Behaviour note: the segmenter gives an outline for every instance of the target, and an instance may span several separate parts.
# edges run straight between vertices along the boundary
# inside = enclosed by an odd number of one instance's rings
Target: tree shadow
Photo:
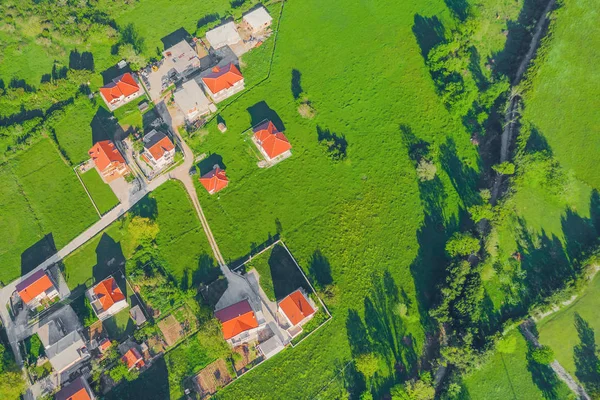
[[[336,161],[343,160],[347,157],[347,151],[348,143],[344,135],[339,135],[334,132],[332,132],[328,129],[317,126],[317,135],[319,143],[325,147],[327,152],[332,159]]]
[[[103,233],[97,246],[95,252],[96,252],[97,262],[93,269],[93,277],[96,283],[112,275],[116,280],[124,294],[126,294],[126,287],[125,282],[121,277],[122,274],[117,272],[123,269],[126,261],[122,251],[121,244],[115,240],[106,233]]]
[[[147,195],[132,207],[129,212],[130,212],[132,216],[138,216],[144,218],[148,218],[152,220],[156,220],[158,213],[158,209],[157,202],[155,198]]]
[[[472,168],[464,163],[459,157],[454,139],[448,137],[445,143],[440,146],[440,161],[443,168],[449,176],[451,182],[466,207],[482,202],[476,189],[479,176],[477,172]]]
[[[586,257],[597,241],[597,232],[592,220],[587,218],[582,217],[575,212],[570,208],[566,208],[565,212],[561,217],[561,224],[563,233],[565,240],[565,251],[571,263],[576,265]],[[592,200],[595,194],[592,193]]]
[[[355,363],[353,362],[344,368],[340,365],[336,366],[336,369],[340,371],[343,383],[343,385],[347,392],[349,400],[358,400],[361,398],[361,394],[367,389],[365,378],[361,372],[357,370]]]
[[[231,8],[235,9],[239,8],[245,4],[246,0],[230,0],[230,4]]]
[[[277,302],[299,288],[303,288],[308,293],[312,292],[311,288],[296,264],[282,245],[278,244],[272,248],[268,262],[272,279],[275,297]]]
[[[414,22],[412,29],[414,35],[421,50],[422,57],[426,60],[431,49],[445,41],[445,29],[441,21],[437,16],[429,17],[425,17],[415,13]]]
[[[99,107],[90,124],[92,134],[92,146],[97,143],[101,141],[108,140],[113,140],[114,125],[117,124],[112,120],[112,116],[104,107]]]
[[[271,121],[280,132],[285,131],[285,127],[282,121],[276,112],[269,107],[265,101],[262,101],[246,109],[251,117],[251,124],[253,127],[257,125],[266,120]]]
[[[533,382],[539,389],[541,391],[544,398],[550,400],[558,400],[559,398],[558,388],[561,382],[552,368],[548,365],[539,364],[533,360],[532,353],[535,348],[532,344],[528,342],[527,364],[527,368],[531,375]]]
[[[117,65],[114,65],[100,73],[103,79],[103,85],[106,85],[112,83],[114,79],[115,79],[126,73],[131,73],[132,71],[128,63],[125,67],[121,68]]]
[[[574,347],[574,358],[576,371],[575,374],[578,379],[585,387],[587,391],[596,394],[600,391],[600,372],[598,367],[600,364],[597,351],[597,346],[595,342],[595,335],[594,331],[587,321],[584,320],[579,313],[575,313],[575,326],[579,336],[580,343]]]
[[[197,21],[196,28],[199,29],[209,24],[217,21],[220,19],[220,15],[217,13],[210,13],[212,14],[207,14],[202,17]]]
[[[445,3],[452,15],[460,21],[463,22],[466,20],[469,15],[469,3],[465,0],[444,0]]]
[[[292,69],[291,86],[291,88],[292,94],[295,100],[299,99],[303,92],[303,90],[301,84],[301,73],[300,71],[296,69]]]
[[[324,289],[327,286],[333,283],[333,279],[331,275],[331,266],[328,259],[322,253],[320,249],[316,249],[310,257],[308,270],[310,275],[314,282],[316,287],[320,289]]]
[[[94,60],[92,52],[85,51],[81,53],[76,49],[75,49],[70,52],[69,59],[69,68],[73,70],[85,70],[94,71]]]
[[[31,93],[36,92],[37,89],[33,86],[28,84],[27,83],[24,79],[19,79],[15,77],[13,77],[9,82],[9,83],[8,87],[12,89],[22,89],[26,92],[30,92]]]
[[[547,152],[550,156],[554,155],[552,149],[545,137],[536,127],[531,127],[529,137],[527,138],[527,142],[525,146],[525,152],[530,153],[543,152]]]
[[[485,91],[489,86],[488,80],[483,73],[481,69],[481,59],[478,50],[474,45],[469,48],[470,55],[470,59],[468,68],[471,73],[478,88],[480,92]]]
[[[201,176],[213,170],[216,164],[220,168],[226,170],[226,165],[224,164],[222,156],[218,154],[214,153],[199,162],[197,166],[199,170]]]
[[[355,309],[349,309],[346,321],[346,329],[348,338],[348,342],[350,346],[352,357],[355,358],[359,355],[369,353],[371,350],[371,344],[366,327],[358,313]]]
[[[598,235],[600,235],[600,194],[597,189],[593,189],[591,196],[590,203],[590,219],[592,224],[595,228]]]
[[[185,28],[181,27],[168,35],[160,39],[163,44],[165,50],[170,48],[184,40],[191,42],[192,37],[188,31]],[[203,17],[206,18],[207,16]]]
[[[192,277],[192,283],[193,287],[197,287],[202,284],[207,285],[217,280],[221,275],[221,270],[215,261],[213,257],[205,253],[199,257],[198,262],[198,268],[193,272]]]
[[[25,275],[33,270],[57,252],[57,249],[53,237],[53,233],[48,233],[37,242],[25,250],[21,255],[21,276]]]

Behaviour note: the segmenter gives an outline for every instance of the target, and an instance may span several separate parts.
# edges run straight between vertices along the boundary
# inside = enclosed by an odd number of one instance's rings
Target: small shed
[[[262,31],[271,25],[272,21],[272,17],[270,15],[264,7],[261,7],[249,12],[243,16],[243,21],[250,30],[254,33]]]
[[[206,38],[208,42],[209,42],[213,49],[218,49],[226,46],[230,46],[234,45],[238,43],[242,40],[236,29],[234,22],[229,22],[211,30],[206,33]]]
[[[146,318],[143,312],[139,306],[138,304],[130,309],[130,316],[137,326],[141,326],[142,324],[146,322]]]
[[[275,335],[263,342],[258,345],[259,348],[267,360],[284,349],[284,345],[277,335]]]

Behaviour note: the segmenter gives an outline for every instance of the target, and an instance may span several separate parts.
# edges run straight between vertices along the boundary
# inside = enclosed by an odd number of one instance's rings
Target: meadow
[[[568,399],[572,394],[566,385],[559,381],[548,367],[537,365],[527,359],[528,345],[522,335],[516,330],[504,337],[504,342],[511,342],[510,348],[503,352],[498,351],[478,370],[469,375],[464,379],[461,399],[487,399],[491,400],[512,399]]]
[[[523,118],[531,123],[547,141],[548,146],[558,161],[566,168],[573,171],[578,179],[593,188],[600,189],[600,177],[598,173],[598,166],[600,159],[598,152],[589,150],[600,148],[600,116],[597,111],[600,107],[597,84],[600,78],[596,69],[589,67],[600,63],[600,56],[596,50],[600,44],[600,28],[597,23],[600,13],[593,0],[566,0],[557,14],[556,26],[550,38],[550,46],[532,82],[532,87],[526,94]]]
[[[119,201],[109,185],[104,182],[95,168],[93,168],[80,175],[80,176],[85,186],[101,214],[104,214],[119,204]]]
[[[192,205],[184,190],[178,182],[168,181],[145,198],[125,216],[116,221],[100,234],[64,259],[64,272],[68,286],[72,289],[80,285],[90,286],[101,272],[105,271],[112,265],[119,265],[132,257],[139,244],[132,239],[128,232],[129,217],[138,214],[153,218],[160,231],[156,239],[161,259],[161,264],[177,283],[185,289],[193,283],[213,277],[218,269],[214,260],[208,243]]]
[[[98,217],[88,197],[72,169],[62,160],[55,146],[47,139],[43,139],[33,146],[26,152],[0,167],[3,188],[2,195],[2,239],[3,244],[1,258],[2,265],[1,280],[7,282],[12,280],[44,260],[48,256],[63,246],[96,221]]]
[[[216,196],[210,196],[198,185],[198,195],[225,260],[235,261],[279,232],[299,263],[309,272],[317,259],[330,268],[333,295],[324,300],[333,312],[333,320],[299,347],[278,355],[277,362],[268,362],[219,393],[222,398],[284,398],[312,397],[338,373],[337,366],[353,358],[353,322],[362,317],[374,287],[373,275],[388,272],[409,310],[400,323],[405,329],[400,337],[411,337],[416,355],[421,353],[428,318],[426,310],[432,300],[434,285],[446,260],[443,249],[446,236],[458,228],[467,198],[472,194],[479,165],[478,155],[460,121],[451,118],[437,96],[415,35],[424,27],[414,23],[435,15],[440,24],[450,23],[450,12],[442,2],[395,5],[370,3],[366,8],[339,2],[286,2],[270,79],[248,91],[219,114],[229,127],[225,135],[217,131],[215,120],[207,126],[209,134],[193,136],[189,141],[195,151],[213,156],[200,166],[201,174],[217,160],[226,168],[231,184]],[[251,145],[241,133],[267,117],[284,130],[292,146],[292,157],[269,169],[259,169]],[[419,184],[406,142],[412,136],[427,142],[434,155],[438,175],[432,182]],[[334,159],[321,139],[322,135],[345,145],[343,156]],[[307,97],[316,111],[315,119],[302,119],[297,110],[301,98]],[[379,380],[371,381],[374,396],[386,389],[383,381],[392,372],[382,367]],[[481,15],[495,34],[501,31],[490,11]],[[252,72],[253,66],[245,57],[246,71]],[[264,389],[277,384],[277,394]],[[312,378],[302,379],[309,370]]]

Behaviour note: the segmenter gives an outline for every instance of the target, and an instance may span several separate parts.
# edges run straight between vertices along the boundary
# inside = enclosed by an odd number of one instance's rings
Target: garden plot
[[[176,343],[178,340],[184,336],[184,331],[180,323],[173,315],[169,315],[169,316],[165,318],[158,322],[158,326],[162,333],[164,337],[166,342],[169,347]]]
[[[206,367],[195,377],[195,381],[198,391],[202,397],[211,396],[217,392],[217,390],[229,384],[233,379],[229,372],[226,363],[223,359],[219,359]]]

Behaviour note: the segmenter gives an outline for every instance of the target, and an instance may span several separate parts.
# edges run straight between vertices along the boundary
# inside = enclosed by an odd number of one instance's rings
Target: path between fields
[[[553,370],[560,380],[562,380],[579,399],[592,400],[585,390],[564,368],[556,359],[549,365]],[[519,327],[525,338],[537,348],[542,346],[535,335],[530,331],[529,327],[535,324],[532,319],[528,319],[519,326]]]

